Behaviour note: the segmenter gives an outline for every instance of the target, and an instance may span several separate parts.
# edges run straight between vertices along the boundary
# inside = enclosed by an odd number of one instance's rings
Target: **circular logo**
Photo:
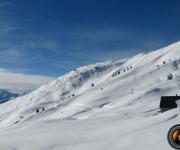
[[[180,150],[180,124],[173,126],[169,131],[167,137],[169,143],[173,148],[178,149]]]

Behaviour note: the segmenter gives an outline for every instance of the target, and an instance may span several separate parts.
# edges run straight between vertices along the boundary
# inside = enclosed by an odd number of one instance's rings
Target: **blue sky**
[[[140,52],[147,52],[167,45],[180,40],[180,0],[152,0],[148,1],[142,0],[25,0],[0,0],[0,68],[4,68],[15,72],[19,72],[31,74],[41,74],[41,75],[57,77],[69,71],[74,68],[96,62],[112,59],[127,57],[131,56]]]

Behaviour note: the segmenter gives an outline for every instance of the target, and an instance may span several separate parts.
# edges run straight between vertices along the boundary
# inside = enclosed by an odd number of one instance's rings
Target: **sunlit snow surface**
[[[163,149],[170,150],[171,148],[168,144],[166,139],[168,130],[171,126],[180,122],[180,108],[175,109],[162,113],[160,112],[159,107],[160,99],[161,95],[174,95],[180,93],[180,41],[167,47],[147,54],[140,54],[128,59],[114,61],[110,61],[87,66],[76,69],[52,82],[41,87],[37,90],[27,95],[15,99],[0,105],[0,149],[5,150],[132,150],[142,150]]]

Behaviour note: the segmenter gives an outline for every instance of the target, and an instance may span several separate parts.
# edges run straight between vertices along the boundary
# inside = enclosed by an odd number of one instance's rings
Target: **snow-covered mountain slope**
[[[3,149],[41,149],[45,150],[52,149],[61,149],[74,150],[89,149],[94,150],[133,149],[152,149],[152,145],[156,149],[171,149],[166,142],[166,133],[171,126],[180,121],[180,110],[179,108],[162,113],[159,110],[159,104],[161,95],[173,95],[180,94],[180,41],[167,47],[145,54],[140,54],[128,59],[105,62],[87,66],[76,69],[41,87],[37,90],[26,95],[15,99],[0,105],[0,125],[1,129],[0,134],[1,139],[0,146]]]
[[[0,89],[0,103],[2,103],[17,97],[20,95],[17,93],[13,93],[6,90]]]

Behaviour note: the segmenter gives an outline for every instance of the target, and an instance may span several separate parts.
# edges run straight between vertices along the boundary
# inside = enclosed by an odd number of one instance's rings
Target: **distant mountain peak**
[[[12,93],[4,89],[0,89],[0,103],[2,103],[17,97],[20,95],[16,93]]]

